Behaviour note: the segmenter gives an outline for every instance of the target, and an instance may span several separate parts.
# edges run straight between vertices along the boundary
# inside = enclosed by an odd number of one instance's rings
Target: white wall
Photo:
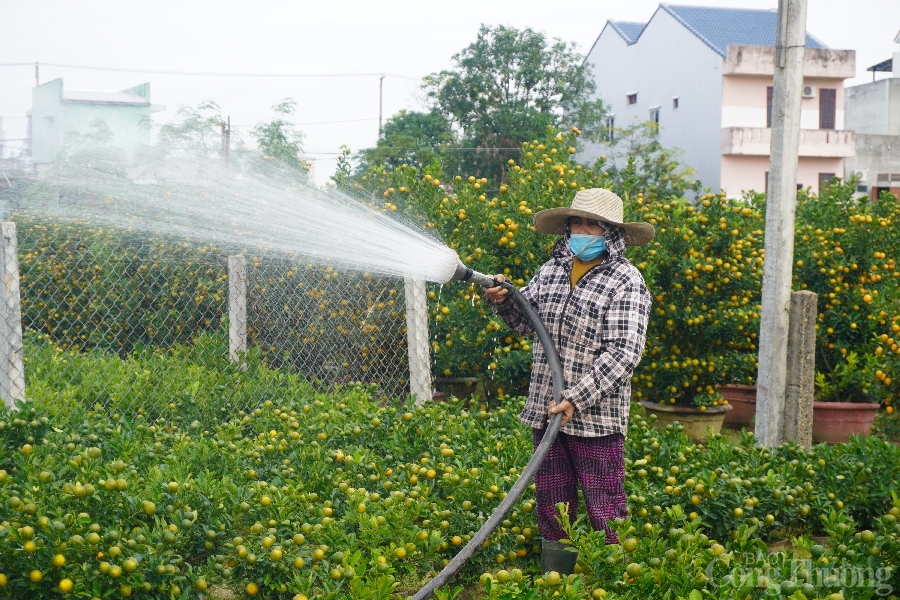
[[[49,163],[55,160],[63,139],[64,123],[64,111],[61,104],[63,89],[63,79],[56,79],[33,88],[31,148],[34,163]]]
[[[664,147],[683,149],[682,161],[697,171],[696,176],[704,185],[718,192],[720,180],[721,142],[722,58],[663,10],[657,10],[637,42],[630,46],[610,27],[606,27],[586,59],[591,64],[597,86],[597,96],[605,101],[614,113],[617,127],[648,120],[650,107],[660,106],[660,141]],[[583,160],[591,160],[607,151],[597,146],[590,146],[578,157]],[[631,106],[626,105],[626,94],[638,92],[638,103]],[[672,99],[679,96],[679,109],[673,109]]]
[[[770,156],[730,156],[726,155],[721,157],[722,163],[722,178],[727,187],[726,191],[730,197],[740,197],[744,191],[764,192],[766,188],[766,176],[770,167]],[[829,157],[806,157],[800,156],[798,162],[797,183],[805,188],[810,187],[814,192],[819,193],[819,173],[832,173],[839,177],[844,177],[844,159]]]
[[[900,135],[900,78],[893,77],[845,89],[846,115],[846,128],[863,134]]]
[[[859,169],[867,174],[861,184],[869,186],[878,186],[878,174],[885,174],[900,173],[900,135],[888,135],[856,133],[856,155],[845,160],[845,178],[849,179]]]

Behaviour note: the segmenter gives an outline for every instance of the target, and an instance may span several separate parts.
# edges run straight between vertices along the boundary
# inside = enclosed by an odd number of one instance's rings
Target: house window
[[[653,123],[658,126],[659,124],[660,107],[652,107],[649,111],[649,120]]]
[[[679,107],[679,97],[673,97],[672,100],[672,108],[677,110]]]
[[[636,105],[637,103],[637,92],[628,94],[627,95],[626,101],[627,105]]]
[[[772,113],[773,109],[774,89],[772,85],[767,88],[767,116],[766,127],[771,129],[772,125]]]
[[[819,194],[821,194],[828,185],[830,185],[832,181],[835,177],[835,173],[819,173],[818,177],[819,181]]]
[[[615,133],[615,115],[610,115],[606,117],[605,124],[606,134],[607,140],[611,142],[614,141]]]
[[[827,89],[819,88],[819,129],[835,129],[836,101],[836,89]]]

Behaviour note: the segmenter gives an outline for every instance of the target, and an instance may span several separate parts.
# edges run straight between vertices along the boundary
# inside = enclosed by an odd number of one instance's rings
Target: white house
[[[846,178],[855,177],[859,180],[858,191],[875,198],[884,190],[900,196],[900,46],[893,57],[867,69],[873,72],[873,82],[846,88],[846,125],[856,131],[856,155],[845,162]],[[874,81],[874,72],[891,72],[891,77]],[[900,32],[893,41],[900,45]]]
[[[28,133],[32,156],[35,164],[52,163],[68,137],[75,135],[83,135],[100,125],[106,128],[113,144],[130,153],[139,146],[150,143],[149,115],[164,108],[150,103],[150,83],[145,83],[119,92],[65,90],[62,79],[56,79],[33,88],[33,107],[28,113]]]
[[[610,124],[619,128],[643,121],[655,121],[658,125],[661,145],[682,150],[684,163],[693,168],[705,187],[737,196],[744,190],[764,191],[767,181],[771,125],[771,110],[777,13],[773,11],[684,6],[661,4],[647,23],[608,21],[587,56],[597,87],[597,96],[610,106]],[[843,159],[854,154],[853,132],[844,131],[843,80],[855,76],[855,51],[829,49],[816,38],[807,33],[805,57],[798,184],[818,189],[819,181],[844,174]],[[589,146],[581,158],[591,160],[606,152],[602,146]]]

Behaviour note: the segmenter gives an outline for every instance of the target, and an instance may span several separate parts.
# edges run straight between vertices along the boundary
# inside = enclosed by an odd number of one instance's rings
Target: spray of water
[[[105,153],[86,153],[58,162],[54,170],[45,178],[41,193],[31,196],[22,208],[32,212],[145,232],[152,235],[171,236],[216,244],[222,247],[269,251],[340,269],[441,282],[450,281],[458,263],[458,257],[440,239],[411,220],[383,208],[373,199],[355,198],[334,189],[317,189],[305,183],[305,173],[259,157],[232,160],[227,164],[217,158],[184,155],[145,157],[126,165],[107,160]]]

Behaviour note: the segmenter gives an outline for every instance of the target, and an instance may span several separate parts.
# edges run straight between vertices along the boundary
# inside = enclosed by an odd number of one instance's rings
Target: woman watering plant
[[[568,503],[569,517],[573,522],[577,513],[578,485],[582,488],[592,528],[605,531],[607,543],[619,542],[607,520],[627,516],[624,482],[624,442],[630,410],[631,377],[640,360],[645,343],[651,298],[640,272],[624,256],[625,247],[647,244],[656,234],[652,225],[643,222],[623,223],[623,200],[609,190],[593,188],[577,192],[570,207],[544,210],[535,214],[534,227],[540,233],[565,235],[554,247],[553,256],[521,291],[553,336],[563,364],[565,391],[559,404],[553,401],[549,366],[542,345],[534,344],[530,387],[527,402],[518,420],[532,428],[535,447],[541,442],[549,415],[563,412],[563,427],[535,477],[538,523],[542,539],[542,570],[572,573],[576,556],[558,541],[565,537],[556,508],[558,503]],[[514,303],[507,301],[507,291],[498,285],[484,291],[495,313],[522,337],[533,332],[530,323]]]

